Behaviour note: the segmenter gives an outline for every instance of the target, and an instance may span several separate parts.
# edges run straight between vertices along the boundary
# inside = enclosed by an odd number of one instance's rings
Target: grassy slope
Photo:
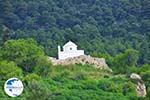
[[[40,78],[36,80],[39,81],[50,91],[50,96],[48,100],[137,100],[136,97],[135,89],[133,83],[128,79],[124,77],[115,77],[110,73],[106,71],[99,70],[91,66],[87,65],[70,65],[66,66],[53,66],[50,73],[49,77],[45,78],[39,77]],[[31,90],[34,90],[35,88],[36,87],[32,87],[30,91],[29,91],[30,86],[27,86],[24,80],[25,88],[23,93],[20,97],[13,99],[16,100],[25,100],[26,97],[30,95],[32,94],[33,97],[32,100],[37,100],[33,98],[36,97],[40,96],[40,93],[38,92],[34,92],[36,93],[35,96]],[[13,100],[4,94],[4,92],[1,92],[0,94],[1,98],[0,100]],[[43,98],[45,96],[46,92],[42,93]],[[0,87],[1,85],[2,86],[4,82],[1,82]],[[2,87],[0,89],[0,91],[3,91]],[[38,90],[40,91],[41,90],[37,89]]]

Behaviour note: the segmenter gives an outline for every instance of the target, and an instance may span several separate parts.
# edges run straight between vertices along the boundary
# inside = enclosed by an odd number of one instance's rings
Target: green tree
[[[36,59],[36,65],[34,66],[36,66],[34,70],[34,72],[40,76],[45,77],[46,77],[50,76],[51,72],[51,66],[52,66],[51,62],[48,58],[47,56],[41,56],[37,58]]]
[[[0,8],[1,17],[4,19],[8,19],[7,18],[9,19],[10,15],[9,17],[10,13],[12,13],[13,9],[12,5],[9,0],[1,0],[0,3],[1,10]],[[4,22],[6,20],[3,20],[3,24]]]
[[[3,34],[2,37],[3,43],[10,39],[10,32],[9,28],[3,25],[3,29],[2,34]]]
[[[124,53],[119,54],[115,56],[112,63],[113,63],[113,67],[115,71],[119,72],[123,72],[123,73],[127,72],[128,68],[131,67],[135,67],[139,58],[139,52],[135,50],[131,49],[127,49]]]
[[[139,58],[139,52],[136,50],[131,49],[127,49],[125,52],[126,60],[127,65],[130,66],[136,66],[137,64],[137,62]]]
[[[10,61],[14,61],[18,66],[22,67],[25,71],[30,72],[34,69],[34,67],[36,64],[36,58],[39,58],[42,54],[44,57],[44,54],[43,47],[37,45],[36,41],[35,41],[32,39],[19,39],[17,40],[10,40],[6,42],[5,43],[3,48],[2,49],[2,53],[3,51],[2,55],[3,59]]]
[[[8,80],[6,79],[14,77],[20,78],[24,77],[23,76],[21,68],[20,68],[13,62],[4,61],[0,61],[0,80]]]
[[[143,0],[142,3],[142,15],[146,18],[150,18],[150,1],[148,0]]]

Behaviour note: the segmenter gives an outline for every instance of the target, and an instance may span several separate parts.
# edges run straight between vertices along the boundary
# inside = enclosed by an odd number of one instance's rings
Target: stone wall
[[[51,61],[53,65],[62,65],[77,64],[84,64],[82,65],[87,64],[94,66],[94,67],[107,70],[112,71],[108,66],[106,63],[104,58],[98,58],[85,55],[80,56],[71,58],[63,59],[65,60],[59,60],[55,58],[49,57],[49,58]]]

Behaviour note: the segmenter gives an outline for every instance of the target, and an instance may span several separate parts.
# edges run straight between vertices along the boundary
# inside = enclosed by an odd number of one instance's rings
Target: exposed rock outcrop
[[[140,75],[133,73],[130,75],[131,80],[132,79],[137,79],[141,80],[141,79]]]
[[[112,71],[108,66],[106,63],[104,58],[98,58],[85,55],[80,56],[71,58],[68,58],[64,60],[60,60],[55,58],[49,57],[49,58],[51,61],[53,65],[62,65],[77,64],[84,64],[82,65],[87,64],[94,66],[94,67],[107,70]]]
[[[144,83],[138,82],[134,85],[136,86],[137,95],[141,97],[145,97],[146,95],[146,88]]]
[[[142,81],[140,75],[134,73],[130,75],[130,77],[134,83],[134,84],[136,88],[137,95],[140,97],[145,97],[146,95],[146,89],[145,85]]]

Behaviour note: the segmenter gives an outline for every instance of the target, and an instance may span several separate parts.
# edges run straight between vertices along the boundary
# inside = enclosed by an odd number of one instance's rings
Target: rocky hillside
[[[68,65],[75,64],[79,64],[86,65],[84,64],[91,65],[96,68],[106,70],[112,72],[112,68],[111,70],[106,63],[104,58],[100,58],[92,57],[88,55],[89,56],[85,55],[80,56],[72,58],[68,58],[64,60],[60,60],[52,57],[49,57],[49,58],[51,61],[53,65]],[[141,77],[137,74],[133,73],[134,74],[131,74],[129,78],[130,78],[131,81],[134,85],[136,92],[137,96],[141,97],[145,97],[146,95],[146,89],[145,85],[142,81]],[[124,75],[120,77],[124,77],[124,78],[128,76]],[[115,76],[118,77],[118,75]]]
[[[54,65],[62,65],[77,64],[84,64],[82,65],[86,64],[91,65],[97,68],[107,70],[112,72],[112,71],[108,66],[106,63],[104,58],[100,58],[92,57],[88,55],[89,56],[85,55],[81,55],[83,56],[80,56],[72,58],[68,58],[64,60],[59,60],[55,58],[51,57],[48,58],[52,61],[53,66]]]
[[[141,97],[145,97],[146,95],[146,87],[142,80],[141,76],[137,75],[139,74],[132,73],[130,76],[131,81],[133,82],[136,88],[136,90],[137,96]]]

